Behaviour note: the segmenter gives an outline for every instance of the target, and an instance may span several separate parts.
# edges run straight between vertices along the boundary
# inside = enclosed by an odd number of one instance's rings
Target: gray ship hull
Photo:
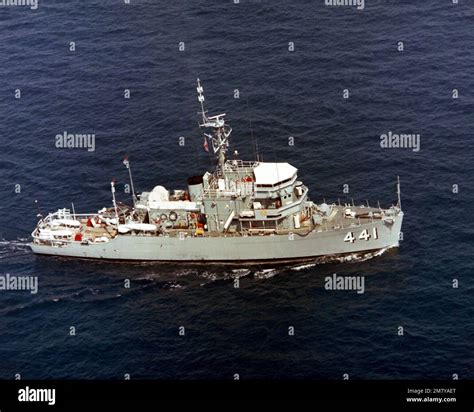
[[[38,254],[83,258],[118,260],[209,263],[238,264],[269,262],[302,261],[320,257],[362,253],[398,246],[403,216],[402,211],[390,222],[380,220],[359,224],[331,230],[317,229],[305,235],[295,233],[258,236],[235,236],[183,237],[162,236],[118,235],[107,243],[83,244],[76,242],[64,244],[63,246],[53,246],[45,244],[31,243],[32,251]],[[369,238],[359,236],[364,232],[370,234]]]
[[[115,180],[111,181],[112,207],[104,207],[95,213],[80,214],[65,208],[41,218],[32,234],[31,249],[38,254],[80,258],[146,262],[150,261],[236,264],[299,261],[352,254],[364,255],[371,252],[398,246],[403,216],[401,209],[400,182],[397,181],[398,203],[387,209],[365,205],[325,203],[317,204],[309,199],[309,189],[298,179],[297,168],[286,162],[264,162],[260,160],[243,161],[235,150],[233,159],[228,158],[229,138],[233,129],[225,122],[225,113],[209,116],[204,106],[203,88],[198,78],[196,88],[201,108],[202,122],[198,125],[212,133],[204,133],[204,146],[216,159],[215,171],[187,177],[187,189],[169,190],[160,185],[153,186],[153,190],[135,193],[128,156],[122,161],[128,170],[132,192],[133,207],[117,201],[115,194]]]

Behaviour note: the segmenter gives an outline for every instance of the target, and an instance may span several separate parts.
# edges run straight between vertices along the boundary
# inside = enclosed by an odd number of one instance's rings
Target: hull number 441
[[[344,238],[344,242],[348,242],[353,243],[357,240],[355,239],[363,240],[367,241],[371,239],[378,239],[378,232],[376,227],[372,228],[372,233],[370,233],[368,229],[364,229],[359,235],[357,238],[355,236],[353,232],[348,232]]]

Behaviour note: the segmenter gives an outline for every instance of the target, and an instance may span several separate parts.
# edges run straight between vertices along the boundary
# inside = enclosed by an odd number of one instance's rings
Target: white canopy
[[[150,193],[148,197],[149,202],[167,202],[169,199],[169,193],[167,189],[162,186],[155,186],[151,192]]]
[[[254,172],[257,185],[274,185],[280,182],[293,178],[297,172],[296,168],[285,162],[286,163],[260,163],[254,168]]]

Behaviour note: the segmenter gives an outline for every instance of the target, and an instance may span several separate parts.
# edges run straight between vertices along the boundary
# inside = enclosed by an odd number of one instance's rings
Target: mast
[[[398,202],[398,206],[401,211],[401,198],[400,183],[400,179],[398,175],[397,177],[397,190]]]
[[[198,113],[202,115],[202,123],[198,126],[212,129],[212,134],[204,133],[205,138],[209,139],[211,142],[214,155],[216,156],[218,167],[223,174],[226,157],[225,155],[228,149],[229,143],[229,138],[232,131],[231,127],[225,123],[224,118],[226,114],[225,113],[212,116],[208,116],[204,104],[205,99],[203,93],[203,88],[200,83],[199,77],[197,80],[197,86],[198,100],[201,106],[201,112]]]
[[[119,220],[117,206],[115,195],[115,179],[112,179],[111,184],[111,190],[113,202],[114,209],[115,211],[116,225],[118,228],[119,223]]]
[[[136,207],[137,198],[135,192],[132,176],[131,168],[130,166],[130,162],[128,158],[128,156],[125,156],[123,163],[126,167],[128,169],[130,182],[131,185],[132,197],[134,207]]]

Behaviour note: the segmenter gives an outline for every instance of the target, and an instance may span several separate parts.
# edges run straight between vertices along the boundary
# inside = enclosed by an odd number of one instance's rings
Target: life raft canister
[[[178,216],[176,212],[173,211],[169,213],[169,217],[170,221],[174,221],[173,222],[177,220]]]

